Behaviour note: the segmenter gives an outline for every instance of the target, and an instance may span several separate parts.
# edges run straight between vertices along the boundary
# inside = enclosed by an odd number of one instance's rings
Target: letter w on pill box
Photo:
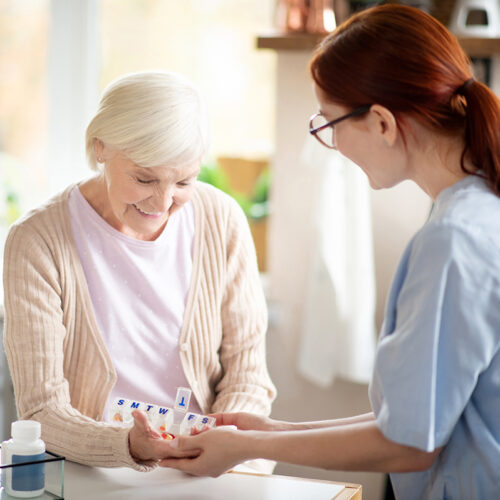
[[[172,439],[179,434],[190,434],[192,429],[201,430],[215,426],[215,418],[190,412],[188,411],[191,394],[191,390],[183,387],[178,387],[174,407],[174,409],[123,398],[116,398],[110,408],[110,420],[127,426],[133,423],[132,411],[136,410],[140,410],[145,412],[153,428],[165,439]],[[180,424],[175,422],[181,420]]]

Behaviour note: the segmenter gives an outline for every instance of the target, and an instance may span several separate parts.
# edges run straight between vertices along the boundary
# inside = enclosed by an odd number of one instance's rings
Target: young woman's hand
[[[239,412],[235,413],[219,413],[209,415],[215,417],[217,426],[223,426],[232,425],[241,430],[255,430],[266,431],[281,430],[281,422],[272,419],[267,417],[244,412]]]
[[[170,456],[171,449],[169,443],[173,442],[163,439],[159,433],[153,428],[144,412],[136,410],[132,414],[134,421],[134,425],[129,433],[129,448],[131,456],[138,461],[157,461]],[[183,455],[176,452],[176,456],[191,456],[194,454],[187,454]]]
[[[216,477],[249,458],[248,451],[245,446],[247,439],[246,435],[251,433],[222,427],[218,427],[190,436],[179,436],[169,443],[171,450],[170,455],[177,458],[165,458],[159,462],[159,466],[174,468],[193,475]],[[187,456],[192,458],[183,458]]]

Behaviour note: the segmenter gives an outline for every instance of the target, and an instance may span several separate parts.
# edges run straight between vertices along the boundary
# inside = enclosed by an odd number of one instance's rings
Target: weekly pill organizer
[[[163,439],[172,440],[178,435],[189,435],[194,429],[198,431],[209,428],[215,427],[215,418],[191,412],[188,411],[192,390],[182,387],[178,387],[176,395],[174,408],[170,408],[132,400],[124,398],[115,398],[109,410],[109,418],[113,423],[117,423],[128,426],[133,423],[132,411],[141,410],[146,414],[153,428],[160,434]]]

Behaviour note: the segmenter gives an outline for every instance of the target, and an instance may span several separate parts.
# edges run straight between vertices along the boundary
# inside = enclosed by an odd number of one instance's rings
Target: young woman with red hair
[[[183,453],[192,451],[193,459],[166,459],[162,465],[176,467],[191,473],[217,475],[243,460],[258,457],[331,469],[381,471],[390,472],[397,498],[440,498],[493,498],[500,490],[500,102],[493,92],[472,77],[469,61],[456,40],[436,19],[414,8],[386,4],[354,15],[323,41],[312,58],[310,67],[320,111],[310,119],[310,132],[325,146],[342,152],[365,172],[373,189],[387,188],[411,179],[434,200],[433,214],[404,251],[389,294],[370,390],[372,413],[339,420],[303,423],[288,423],[240,413],[217,415],[219,424],[235,424],[239,430],[216,429],[194,436],[177,438],[172,444]]]

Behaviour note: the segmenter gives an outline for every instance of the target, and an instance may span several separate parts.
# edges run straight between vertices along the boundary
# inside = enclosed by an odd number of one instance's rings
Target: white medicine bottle
[[[38,461],[45,459],[45,443],[40,439],[41,435],[41,423],[31,420],[21,420],[11,423],[11,431],[12,439],[3,442],[1,447],[2,465]],[[45,472],[44,463],[20,466],[7,468],[3,469],[2,483],[8,495],[19,498],[32,498],[43,494],[45,487]]]

